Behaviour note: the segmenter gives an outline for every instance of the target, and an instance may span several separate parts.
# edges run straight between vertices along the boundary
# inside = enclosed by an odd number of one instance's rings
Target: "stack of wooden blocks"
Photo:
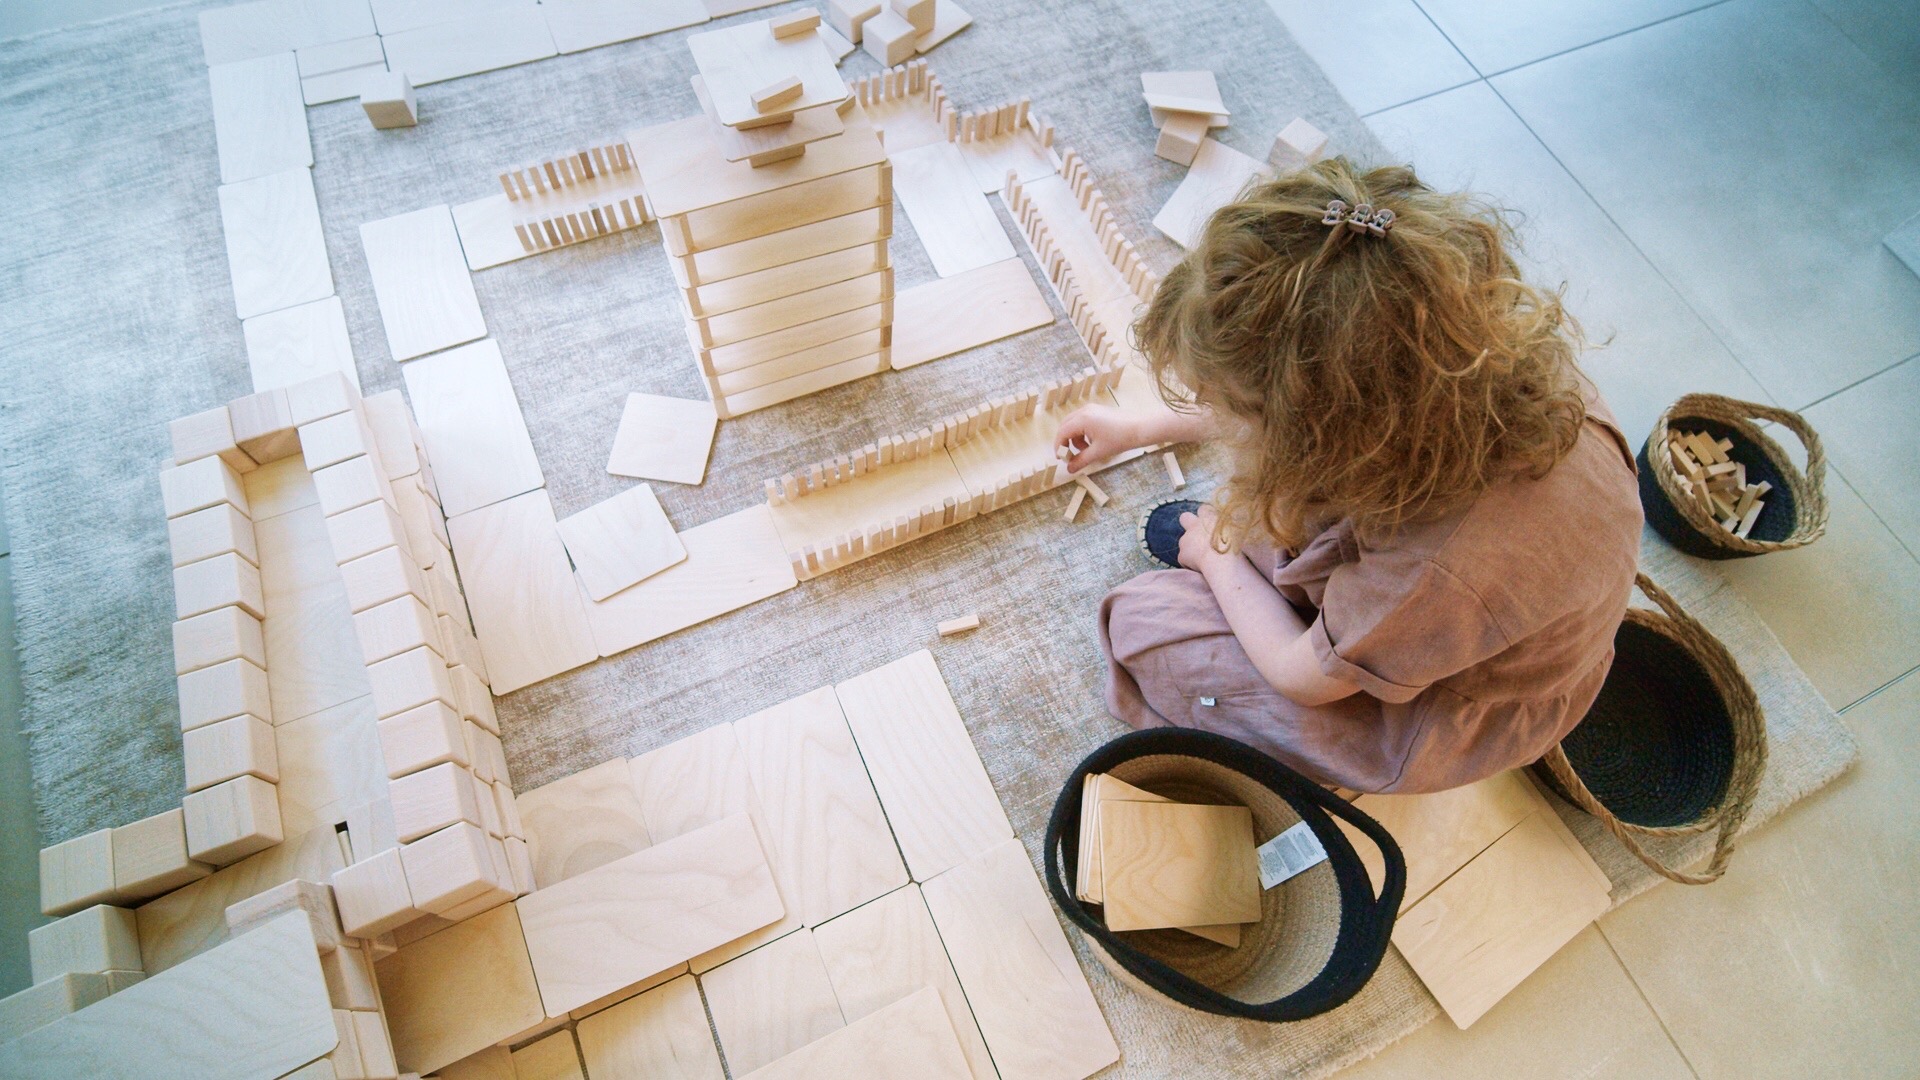
[[[1213,72],[1203,71],[1152,72],[1142,73],[1143,96],[1159,134],[1155,148],[1156,155],[1182,165],[1191,165],[1211,129],[1229,126],[1230,114],[1223,101]]]
[[[1245,806],[1194,805],[1176,802],[1103,774],[1091,774],[1083,784],[1075,891],[1081,901],[1102,905],[1105,924],[1114,931],[1176,928],[1228,947],[1239,946],[1242,925],[1261,918],[1261,887],[1251,811]]]
[[[904,63],[917,53],[924,53],[971,23],[971,16],[954,0],[828,0],[828,18],[833,28],[850,43],[859,45],[884,66],[890,67]]]
[[[1768,481],[1748,482],[1744,463],[1734,461],[1728,455],[1733,448],[1731,440],[1714,438],[1707,434],[1669,431],[1667,448],[1677,484],[1701,509],[1727,532],[1745,539],[1765,508],[1764,497],[1772,488]]]

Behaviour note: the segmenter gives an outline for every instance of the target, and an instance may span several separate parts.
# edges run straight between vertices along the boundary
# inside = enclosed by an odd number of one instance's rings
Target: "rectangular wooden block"
[[[397,846],[361,859],[333,873],[331,882],[344,933],[356,938],[374,938],[391,931],[424,914],[415,907],[406,880],[401,851]]]
[[[333,951],[321,954],[321,968],[327,983],[329,996],[334,1007],[362,1011],[377,1011],[381,1008],[371,956],[364,944],[348,939]]]
[[[438,654],[443,651],[436,616],[418,597],[404,596],[358,613],[354,617],[355,630],[362,649],[362,656],[369,665],[410,650],[425,647]]]
[[[206,876],[213,869],[188,857],[183,810],[175,808],[111,830],[113,889],[122,902],[135,903],[166,893]]]
[[[234,439],[230,414],[225,405],[169,422],[169,434],[174,464],[183,464],[208,456],[218,456],[232,469],[244,473],[258,466],[240,447]]]
[[[252,522],[231,504],[223,503],[171,519],[168,523],[169,542],[173,563],[176,567],[231,552],[258,566],[258,555]]]
[[[231,933],[237,937],[288,912],[299,911],[308,916],[318,950],[325,954],[341,947],[342,932],[338,913],[330,884],[294,879],[230,905],[226,910],[225,917]]]
[[[1108,925],[1118,931],[1252,922],[1259,920],[1261,896],[1258,862],[1250,812],[1245,806],[1204,806],[1173,803],[1113,801],[1100,806],[1104,912]]]
[[[237,316],[243,320],[319,300],[333,294],[334,288],[310,168],[296,167],[221,186],[218,193]],[[236,440],[256,462],[288,444],[274,439],[260,445],[259,453],[249,448],[250,436],[236,429]]]
[[[326,528],[336,563],[345,563],[388,547],[398,546],[410,552],[410,536],[398,510],[384,501],[377,500],[327,518]],[[396,486],[396,501],[403,501]]]
[[[397,838],[402,844],[441,830],[457,822],[480,823],[479,811],[473,796],[471,772],[451,761],[391,780],[389,787]]]
[[[191,672],[176,679],[182,729],[187,730],[230,717],[249,713],[271,722],[273,716],[265,671],[246,659],[236,659]]]
[[[733,725],[767,825],[775,860],[791,874],[792,896],[806,925],[814,926],[906,883],[907,874],[868,775],[832,689],[824,688],[742,719]]]
[[[767,507],[763,503],[717,518],[677,534],[687,552],[687,559],[601,602],[587,602],[587,613],[592,637],[601,656],[610,656],[795,587],[797,582]],[[502,693],[521,684],[504,678],[489,647],[486,661],[494,676],[494,692]],[[469,603],[479,627],[483,607],[479,588],[469,587]],[[472,565],[455,544],[463,569]]]
[[[558,1016],[782,917],[782,905],[749,819],[742,813],[527,895],[518,902],[547,1014]]]
[[[701,975],[701,985],[730,1069],[744,1074],[774,1061],[846,1025],[812,933],[802,928]]]
[[[322,881],[343,865],[344,855],[335,826],[330,824],[288,837],[284,842],[141,905],[135,912],[139,920],[144,971],[151,974],[173,967],[229,938],[224,909],[236,901],[297,877]]]
[[[973,1076],[936,991],[928,986],[785,1057],[745,1075],[748,1080],[810,1080],[853,1075],[872,1080],[967,1080]]]
[[[265,607],[259,569],[236,554],[230,553],[174,568],[175,618],[182,620],[229,605],[236,605],[257,619],[264,617]]]
[[[395,715],[435,700],[452,705],[455,701],[444,660],[431,648],[419,647],[369,665],[367,671],[372,687],[376,715],[380,718]]]
[[[569,565],[548,494],[543,488],[452,518],[448,524],[454,550],[467,587],[467,600],[495,693],[504,694],[590,662],[599,656],[581,592]],[[667,574],[660,574],[646,584],[666,580]]]
[[[1183,247],[1190,247],[1211,214],[1231,200],[1253,179],[1270,171],[1265,164],[1211,138],[1204,138],[1184,179],[1153,220],[1154,227]]]
[[[487,332],[448,206],[441,205],[362,224],[359,232],[392,357],[399,362],[485,336]],[[391,54],[393,38],[386,41]]]
[[[891,67],[903,63],[914,55],[916,42],[922,32],[894,10],[886,10],[863,24],[860,44],[872,57],[884,66]]]
[[[329,516],[341,514],[379,499],[391,506],[396,502],[390,483],[371,457],[361,455],[323,468],[313,473],[313,480],[322,511]]]
[[[297,426],[293,424],[287,395],[284,389],[276,388],[258,392],[230,403],[229,410],[235,438],[240,448],[259,464],[266,464],[299,454],[301,450]]]
[[[1156,155],[1181,165],[1190,166],[1210,128],[1210,117],[1206,114],[1186,112],[1172,112],[1161,126],[1155,147]]]
[[[651,846],[626,758],[615,758],[520,795],[514,800],[526,830],[536,887],[543,888]]]
[[[243,714],[186,731],[183,735],[183,756],[187,792],[192,793],[243,776],[253,776],[269,783],[278,783],[279,768],[273,727],[255,716]]]
[[[515,1071],[516,1080],[586,1080],[580,1061],[578,1049],[572,1032],[563,1028],[511,1052],[511,1063]]]
[[[176,675],[242,657],[264,668],[266,664],[265,646],[259,619],[241,607],[226,606],[175,622],[172,631]],[[253,566],[232,553],[226,556],[245,566]]]
[[[215,865],[225,865],[281,842],[283,838],[280,810],[275,785],[249,774],[187,795],[183,802],[189,854],[195,860]]]
[[[462,719],[458,713],[444,702],[435,700],[378,721],[381,746],[388,777],[396,778],[444,763],[466,766],[470,763]]]
[[[940,278],[948,277],[1016,257],[1014,247],[992,206],[982,194],[964,157],[956,144],[942,141],[891,154],[894,190]]]
[[[341,564],[340,570],[351,611],[356,613],[403,596],[429,597],[428,587],[417,564],[401,548],[393,547]]]
[[[708,1023],[699,988],[691,976],[683,976],[579,1021],[576,1032],[589,1077],[645,1077],[660,1080],[723,1080],[723,1070]]]
[[[311,166],[313,159],[296,58],[290,51],[209,66],[209,78],[222,184],[230,184],[286,170]]]
[[[913,879],[922,882],[985,851],[1014,833],[930,651],[922,650],[835,686],[835,693]]]
[[[288,400],[294,424],[300,426],[351,408],[362,400],[357,379],[342,372],[330,371],[299,380],[287,385]]]
[[[398,1066],[411,1072],[430,1074],[538,1024],[544,1017],[517,905],[509,903],[411,943],[375,964]]]
[[[589,598],[599,601],[685,559],[687,554],[649,485],[641,484],[556,523],[580,581]]]
[[[136,919],[132,910],[103,904],[93,906],[30,929],[27,934],[32,982],[38,984],[66,974],[96,974],[111,970],[141,970],[140,947]]]
[[[352,410],[321,419],[297,428],[302,459],[309,470],[314,471],[350,458],[376,452],[376,443],[366,421],[358,411]]]
[[[1120,1054],[1020,841],[1014,838],[924,884],[921,890],[1003,1080],[1088,1075],[1116,1062]]]
[[[109,979],[104,974],[69,974],[32,985],[0,999],[0,1045],[8,1042],[84,1008],[108,996],[110,990]],[[716,1060],[715,1077],[719,1077]]]
[[[251,510],[238,473],[217,457],[205,457],[180,465],[161,469],[160,483],[166,515],[170,519],[225,503],[250,518]]]
[[[438,485],[440,501],[450,518],[542,487],[544,478],[498,344],[488,339],[408,364],[403,373]]]
[[[1022,259],[1014,258],[902,290],[895,299],[891,366],[897,370],[907,368],[1052,323],[1053,312]]]
[[[87,1077],[91,1080],[240,1080],[281,1076],[328,1053],[338,1040],[312,934],[304,916],[289,914],[10,1042],[0,1043],[0,1075],[15,1077]]]
[[[446,916],[463,905],[502,891],[511,892],[496,876],[486,833],[478,826],[465,821],[459,821],[439,831],[402,845],[400,849],[409,891],[415,906],[426,912]],[[470,782],[463,787],[471,799]]]

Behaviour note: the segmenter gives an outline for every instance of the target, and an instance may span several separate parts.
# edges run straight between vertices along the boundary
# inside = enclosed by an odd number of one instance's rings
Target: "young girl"
[[[1634,576],[1642,521],[1632,450],[1573,359],[1580,335],[1555,296],[1520,281],[1503,220],[1464,196],[1431,191],[1406,167],[1363,171],[1334,159],[1262,184],[1215,214],[1186,259],[1167,276],[1134,331],[1175,413],[1148,421],[1095,405],[1068,416],[1057,434],[1077,473],[1137,446],[1217,438],[1231,444],[1235,472],[1210,506],[1176,502],[1156,508],[1142,525],[1143,546],[1167,569],[1143,574],[1113,590],[1101,607],[1110,711],[1130,725],[1203,727],[1256,746],[1315,779],[1364,791],[1426,792],[1461,785],[1537,760],[1583,717],[1605,679]]]

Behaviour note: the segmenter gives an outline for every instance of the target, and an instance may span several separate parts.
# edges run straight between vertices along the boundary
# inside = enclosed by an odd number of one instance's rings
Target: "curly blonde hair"
[[[1508,249],[1513,233],[1501,213],[1464,195],[1434,192],[1403,166],[1361,171],[1339,157],[1255,185],[1212,215],[1187,257],[1168,274],[1132,330],[1168,401],[1177,408],[1201,405],[1236,421],[1234,475],[1216,500],[1221,512],[1217,543],[1232,545],[1257,532],[1295,550],[1337,519],[1348,518],[1364,540],[1378,540],[1404,524],[1460,508],[1500,478],[1543,475],[1573,448],[1585,415],[1583,380],[1574,358],[1583,338],[1558,295],[1524,283]],[[1331,199],[1394,211],[1391,229],[1381,237],[1321,223]]]

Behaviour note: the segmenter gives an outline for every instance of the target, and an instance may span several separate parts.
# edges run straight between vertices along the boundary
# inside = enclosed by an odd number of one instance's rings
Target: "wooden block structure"
[[[142,971],[142,963],[137,925],[133,910],[104,904],[93,906],[33,928],[27,933],[32,983],[38,984],[69,974],[103,974],[108,971]]]
[[[373,127],[377,129],[391,129],[416,126],[418,119],[418,110],[415,89],[404,71],[375,71],[365,75],[359,98],[361,105]]]
[[[575,153],[502,172],[498,179],[509,201],[514,235],[527,253],[543,251],[637,227],[650,220],[633,154],[625,141],[596,145]]]

